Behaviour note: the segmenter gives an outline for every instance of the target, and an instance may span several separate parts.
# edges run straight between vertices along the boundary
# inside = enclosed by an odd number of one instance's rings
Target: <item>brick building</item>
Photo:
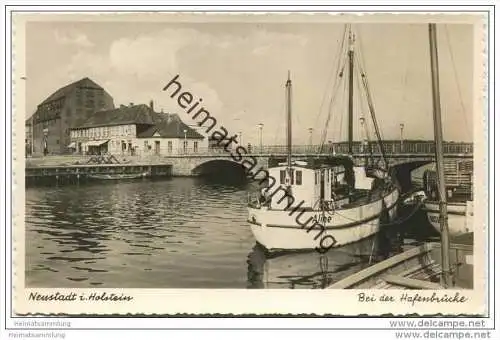
[[[70,129],[81,124],[97,111],[112,109],[114,108],[113,98],[98,84],[88,78],[84,78],[80,80],[63,87],[56,91],[41,103],[38,106],[36,111],[30,119],[32,122],[31,130],[33,143],[32,150],[35,155],[46,154],[61,154],[70,152],[72,147],[70,139]]]

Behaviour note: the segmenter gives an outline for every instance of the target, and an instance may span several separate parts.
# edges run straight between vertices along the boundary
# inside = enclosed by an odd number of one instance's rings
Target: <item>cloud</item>
[[[183,86],[197,97],[203,98],[204,103],[212,111],[221,112],[226,105],[225,101],[232,101],[234,86],[220,74],[227,75],[232,72],[232,76],[237,79],[239,75],[248,78],[247,72],[263,67],[262,63],[271,64],[276,57],[271,55],[281,49],[286,51],[303,47],[308,41],[299,35],[271,32],[261,29],[250,31],[248,35],[240,34],[212,34],[194,29],[173,29],[169,28],[147,34],[116,39],[105,49],[105,53],[93,50],[81,50],[73,55],[67,67],[61,70],[62,74],[69,74],[73,80],[87,76],[101,83],[119,103],[137,102],[159,98],[159,104],[167,106],[172,100],[161,91],[166,82],[178,73]],[[73,38],[55,32],[60,44],[86,44],[85,40],[90,43],[84,34],[73,35]],[[251,57],[255,48],[260,48],[258,60]],[[268,54],[269,58],[259,58]],[[247,62],[247,67],[241,67]]]
[[[94,44],[90,41],[86,35],[81,33],[77,33],[72,35],[66,34],[56,30],[54,33],[54,38],[57,43],[63,45],[72,45],[80,47],[84,47],[86,48],[94,46]]]

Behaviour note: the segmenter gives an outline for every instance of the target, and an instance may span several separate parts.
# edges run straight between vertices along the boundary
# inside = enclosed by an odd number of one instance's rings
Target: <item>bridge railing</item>
[[[260,154],[267,155],[285,155],[287,152],[287,147],[282,145],[248,145],[238,151],[234,145],[226,151],[223,147],[210,147],[196,148],[192,147],[188,148],[151,150],[144,150],[140,147],[133,150],[126,150],[120,153],[114,154],[117,156],[130,156],[139,157],[189,155],[225,155],[240,153],[244,156],[246,154],[256,155]],[[435,147],[432,141],[389,141],[383,143],[385,153],[388,155],[395,154],[434,154]],[[332,143],[321,146],[319,145],[292,145],[292,155],[339,154],[344,154],[348,153],[348,143]],[[444,154],[473,154],[473,147],[472,143],[444,143]],[[379,147],[374,141],[367,144],[356,142],[353,145],[353,154],[368,154],[371,150],[373,154],[380,156]],[[55,155],[50,155],[49,157],[89,157],[85,154],[71,153],[73,154]],[[27,158],[33,160],[48,157],[39,154],[34,154]]]

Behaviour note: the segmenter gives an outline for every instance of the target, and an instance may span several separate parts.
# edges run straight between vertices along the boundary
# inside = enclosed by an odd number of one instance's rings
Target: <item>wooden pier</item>
[[[25,180],[26,186],[47,183],[66,184],[83,182],[94,179],[93,177],[105,176],[109,175],[109,177],[123,175],[131,177],[136,174],[142,178],[147,178],[170,177],[172,173],[172,165],[168,164],[84,164],[80,165],[65,165],[25,167]]]

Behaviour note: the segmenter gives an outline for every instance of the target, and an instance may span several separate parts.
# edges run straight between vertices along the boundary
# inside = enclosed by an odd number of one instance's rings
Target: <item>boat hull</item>
[[[89,175],[88,177],[92,179],[101,180],[117,180],[136,179],[143,178],[147,176],[147,173],[140,173],[138,174],[101,174]]]
[[[473,201],[468,201],[466,202],[452,202],[447,204],[448,218],[448,228],[450,237],[454,237],[471,232],[473,232]],[[435,230],[440,232],[439,215],[439,202],[425,202],[424,205],[428,220]]]
[[[258,208],[249,207],[249,222],[251,226],[251,230],[258,243],[270,251],[307,249],[326,250],[359,241],[375,234],[379,231],[381,226],[388,224],[397,217],[397,203],[399,196],[399,190],[395,188],[383,197],[370,203],[347,209],[339,209],[331,213],[319,211],[293,211],[293,208],[287,211],[281,210],[271,210],[264,207]],[[320,225],[315,224],[317,221]]]

